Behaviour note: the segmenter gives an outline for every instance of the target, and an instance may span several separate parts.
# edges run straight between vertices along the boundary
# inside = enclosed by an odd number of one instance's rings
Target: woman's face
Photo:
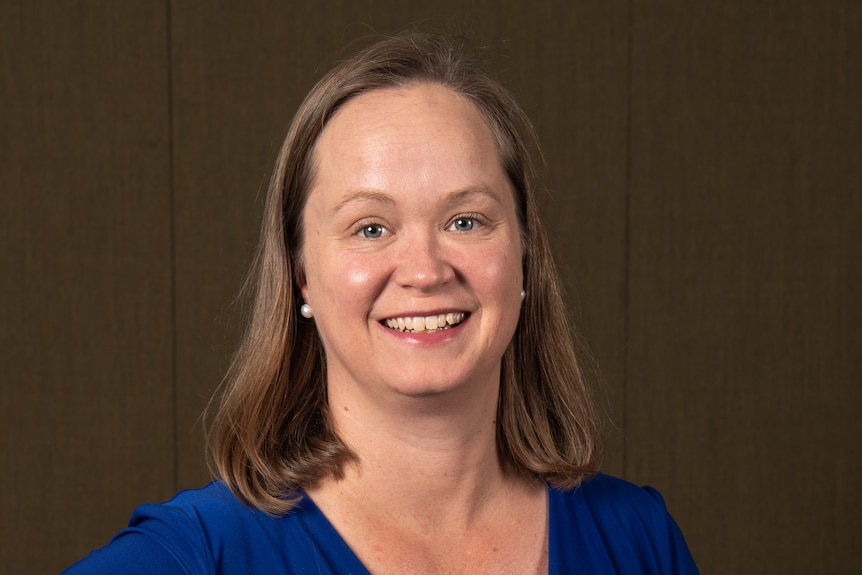
[[[304,211],[304,272],[300,282],[303,298],[310,306],[326,353],[328,383],[368,394],[433,395],[467,385],[498,386],[501,358],[513,335],[519,316],[523,283],[519,226],[511,188],[499,161],[491,131],[476,107],[462,96],[440,85],[423,84],[373,91],[351,99],[334,116],[321,135],[314,152],[315,176]]]

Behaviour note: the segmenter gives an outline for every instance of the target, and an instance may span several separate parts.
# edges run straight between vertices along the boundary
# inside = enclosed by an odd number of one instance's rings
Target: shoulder
[[[559,545],[580,547],[583,553],[588,554],[600,572],[611,565],[616,572],[659,573],[697,573],[682,533],[667,510],[664,500],[657,490],[649,487],[641,487],[621,479],[598,473],[574,489],[569,491],[549,489],[549,500],[552,537]]]
[[[236,498],[222,482],[216,481],[201,489],[181,491],[164,503],[142,505],[135,510],[130,520],[129,529],[144,527],[158,531],[171,528],[189,529],[209,538],[216,537],[222,533],[245,529],[275,520],[276,519],[258,510],[249,507]]]
[[[589,522],[604,531],[627,532],[639,535],[653,536],[665,528],[670,518],[664,500],[657,490],[650,487],[641,487],[627,481],[600,473],[590,478],[571,491],[551,490],[552,507],[561,521]]]
[[[287,515],[275,516],[247,505],[235,497],[225,484],[217,481],[202,489],[183,491],[162,504],[141,506],[134,513],[126,532],[138,532],[156,541],[183,565],[186,573],[319,573],[362,572],[355,558],[310,498],[304,496]]]
[[[190,573],[216,572],[215,566],[222,562],[222,555],[233,547],[237,541],[242,541],[257,531],[265,530],[264,525],[275,519],[245,505],[235,497],[222,482],[213,482],[204,488],[182,491],[163,503],[141,505],[133,513],[126,529],[117,534],[115,541],[130,538],[143,544],[147,541],[151,541],[167,552]]]
[[[158,515],[165,514],[179,518],[184,516],[193,522],[227,521],[247,520],[261,512],[248,507],[236,498],[223,482],[215,481],[203,488],[180,491],[167,501],[157,504],[144,504],[137,508],[132,518],[132,522],[137,518],[144,518],[154,513]]]
[[[164,503],[141,505],[134,511],[127,527],[115,535],[109,544],[94,551],[63,573],[102,574],[124,573],[145,575],[224,573],[249,572],[249,568],[255,568],[254,572],[277,572],[267,560],[265,552],[252,556],[237,547],[253,545],[255,550],[265,547],[261,533],[271,530],[277,520],[246,506],[232,495],[225,485],[219,482],[215,482],[202,489],[183,491]]]
[[[278,573],[284,574],[315,573],[330,575],[338,573],[367,573],[343,541],[310,499],[305,497],[285,516],[273,516],[244,504],[222,482],[215,482],[201,489],[184,491],[163,503],[142,505],[135,510],[127,528],[118,533],[107,546],[95,551],[68,570],[69,574],[101,574],[126,573],[140,575],[195,574]]]
[[[565,505],[576,505],[585,506],[600,517],[610,514],[617,516],[621,513],[647,518],[666,515],[667,511],[664,500],[656,489],[649,487],[641,487],[622,479],[599,473],[585,481],[575,489],[570,491],[556,491],[556,497]]]

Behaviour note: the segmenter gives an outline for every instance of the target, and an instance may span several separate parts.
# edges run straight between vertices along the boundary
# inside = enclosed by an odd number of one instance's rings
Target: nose
[[[431,291],[452,281],[455,277],[455,271],[447,251],[433,232],[412,234],[404,240],[397,253],[393,278],[399,286],[425,292]]]

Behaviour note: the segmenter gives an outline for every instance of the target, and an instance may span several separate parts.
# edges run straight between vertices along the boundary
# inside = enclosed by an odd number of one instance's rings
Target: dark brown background
[[[256,242],[261,196],[279,141],[299,99],[348,41],[374,30],[386,34],[418,20],[453,26],[494,49],[499,72],[532,115],[543,142],[550,193],[543,204],[581,328],[596,358],[610,424],[607,471],[661,488],[704,573],[862,573],[862,460],[860,286],[862,192],[862,4],[855,0],[597,1],[476,0],[296,2],[4,1],[0,2],[0,351],[0,446],[0,573],[52,573],[104,542],[124,524],[135,505],[205,483],[199,414],[223,373],[238,328],[233,302]]]

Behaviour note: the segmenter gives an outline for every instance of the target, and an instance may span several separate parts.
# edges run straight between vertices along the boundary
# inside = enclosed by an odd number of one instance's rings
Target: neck
[[[345,475],[340,481],[328,480],[309,492],[315,500],[334,495],[355,505],[385,513],[396,509],[417,519],[422,516],[429,522],[441,520],[441,515],[448,514],[450,520],[469,522],[501,489],[506,479],[506,472],[500,460],[496,444],[497,380],[492,385],[463,387],[443,393],[415,397],[392,393],[382,397],[355,393],[356,386],[341,386],[330,380],[330,406],[336,429],[343,441],[357,454],[359,461],[345,470]]]

